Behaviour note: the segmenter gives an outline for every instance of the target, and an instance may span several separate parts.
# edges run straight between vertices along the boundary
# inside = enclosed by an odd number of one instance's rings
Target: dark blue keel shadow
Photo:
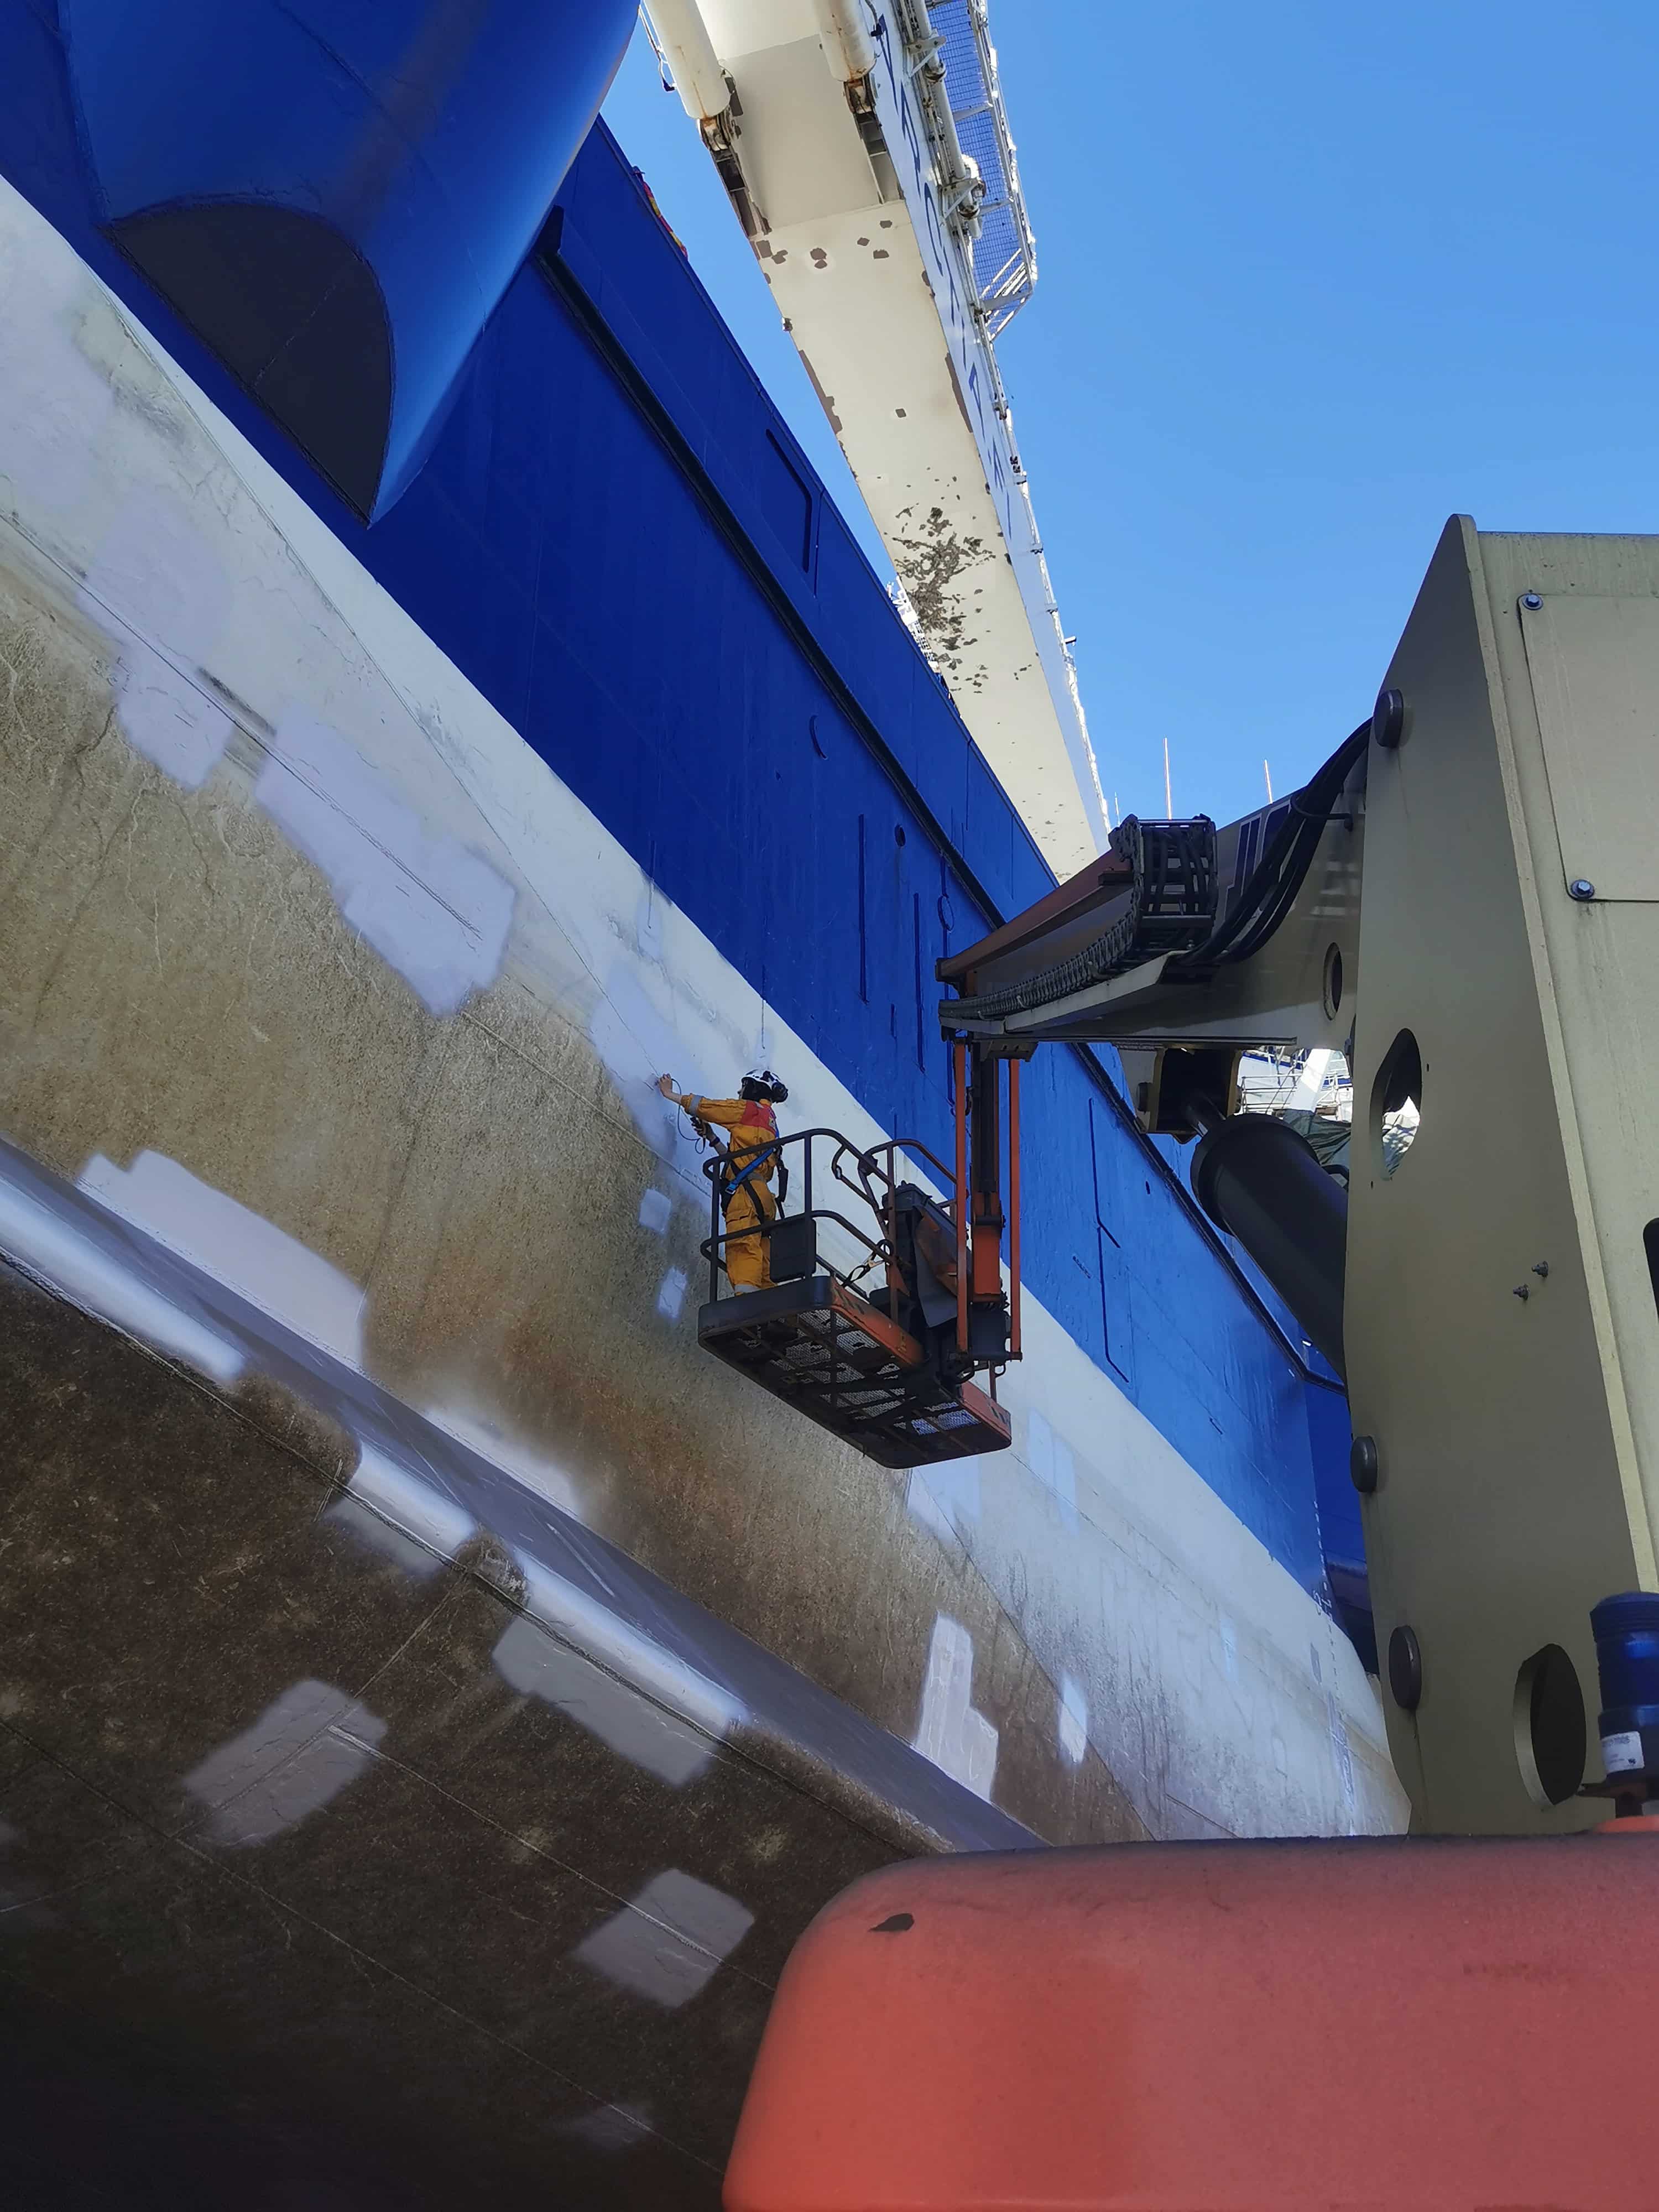
[[[59,21],[80,140],[104,230],[361,514],[372,521],[398,499],[430,449],[471,347],[529,250],[609,86],[633,27],[633,0],[173,0],[166,9],[134,7],[130,0],[60,0]]]

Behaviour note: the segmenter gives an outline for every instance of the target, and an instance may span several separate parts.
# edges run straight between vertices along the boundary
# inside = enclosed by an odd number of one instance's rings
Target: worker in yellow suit
[[[730,1133],[722,1170],[723,1207],[727,1237],[722,1251],[727,1275],[733,1292],[770,1288],[769,1239],[763,1229],[777,1217],[777,1201],[773,1187],[778,1164],[779,1133],[773,1107],[788,1097],[787,1088],[767,1068],[744,1076],[738,1098],[717,1098],[678,1091],[671,1075],[659,1078],[658,1090],[698,1123]]]

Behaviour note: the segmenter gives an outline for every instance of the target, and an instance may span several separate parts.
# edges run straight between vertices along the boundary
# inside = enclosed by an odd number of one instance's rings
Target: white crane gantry
[[[888,1],[881,13],[866,0],[647,0],[647,12],[684,106],[698,125],[893,562],[911,620],[981,749],[1060,876],[1072,873],[1105,844],[1105,804],[994,356],[993,338],[1030,295],[1036,269],[981,0]]]

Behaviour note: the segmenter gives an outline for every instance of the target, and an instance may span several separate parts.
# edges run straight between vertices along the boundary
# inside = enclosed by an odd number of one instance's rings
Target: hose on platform
[[[1246,882],[1233,910],[1199,945],[1172,956],[1165,973],[1171,977],[1247,959],[1261,950],[1281,924],[1301,890],[1335,802],[1370,740],[1370,720],[1355,730],[1290,801],[1290,810],[1263,858]],[[1125,909],[1090,945],[1006,988],[945,1003],[945,1016],[971,1012],[975,1018],[996,1018],[1038,1009],[1109,979],[1132,964],[1141,950],[1137,942],[1140,919],[1138,883]]]
[[[1269,848],[1245,884],[1235,908],[1205,943],[1181,957],[1182,968],[1229,964],[1250,957],[1266,944],[1285,919],[1301,889],[1334,808],[1355,764],[1368,746],[1372,725],[1369,720],[1352,732],[1304,788],[1291,795],[1289,813]]]

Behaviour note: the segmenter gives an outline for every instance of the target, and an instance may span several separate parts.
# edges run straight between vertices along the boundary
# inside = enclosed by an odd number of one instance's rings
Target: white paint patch
[[[330,1262],[241,1203],[201,1181],[169,1157],[146,1150],[124,1172],[100,1153],[93,1155],[77,1180],[81,1190],[170,1249],[245,1296],[254,1304],[351,1367],[361,1371],[364,1293]]]
[[[1236,1684],[1239,1679],[1237,1635],[1236,1625],[1231,1617],[1224,1613],[1220,1618],[1218,1626],[1222,1670],[1226,1680]]]
[[[589,1039],[615,1082],[642,1138],[663,1160],[672,1160],[681,1140],[690,1149],[695,1140],[680,1112],[655,1090],[658,1078],[665,1072],[676,1075],[680,1090],[701,1091],[694,1069],[690,1073],[685,1042],[669,1015],[658,1006],[641,973],[619,963],[611,969],[589,1019]]]
[[[1058,1698],[1057,1735],[1060,1753],[1073,1766],[1082,1764],[1088,1745],[1088,1704],[1082,1685],[1068,1672],[1062,1675]]]
[[[448,1408],[426,1408],[423,1415],[436,1427],[466,1445],[495,1465],[513,1474],[523,1485],[578,1522],[586,1518],[577,1485],[563,1468],[543,1457],[535,1449],[489,1421]]]
[[[387,1725],[345,1692],[319,1681],[307,1679],[287,1689],[244,1731],[216,1750],[184,1779],[183,1789],[211,1814],[211,1834],[222,1843],[245,1847],[267,1842],[328,1804],[370,1764]]]
[[[1328,1730],[1333,1757],[1348,1812],[1348,1832],[1352,1833],[1357,1809],[1357,1791],[1350,1738],[1342,1709],[1334,1694],[1328,1690],[1326,1698]]]
[[[636,911],[635,939],[640,954],[647,961],[660,962],[663,952],[661,902],[648,878],[645,883]]]
[[[1047,1418],[1034,1407],[1027,1417],[1027,1461],[1038,1481],[1056,1500],[1063,1523],[1072,1532],[1078,1528],[1075,1462],[1070,1446],[1055,1433]]]
[[[684,1269],[675,1267],[666,1272],[660,1285],[656,1302],[656,1309],[658,1315],[671,1321],[678,1320],[682,1310],[688,1285],[688,1276]]]
[[[423,1581],[440,1572],[444,1563],[427,1547],[387,1521],[360,1500],[344,1493],[326,1508],[322,1517],[325,1523],[347,1534],[363,1547],[416,1581]]]
[[[464,1508],[374,1445],[362,1444],[358,1464],[348,1485],[348,1493],[435,1554],[434,1564],[452,1559],[474,1533],[477,1523]]]
[[[956,1540],[957,1531],[926,1479],[924,1471],[918,1468],[909,1471],[907,1483],[906,1505],[908,1515],[948,1543]]]
[[[653,1188],[645,1191],[641,1200],[638,1216],[639,1225],[660,1237],[666,1233],[672,1219],[672,1202],[668,1194]]]
[[[176,781],[191,789],[198,788],[222,755],[233,729],[232,717],[201,681],[199,672],[210,658],[232,607],[231,582],[209,541],[194,527],[181,503],[168,493],[149,490],[132,494],[102,539],[77,593],[77,602],[115,643],[118,719],[127,741]]]
[[[955,1620],[942,1615],[936,1617],[924,1683],[921,1719],[913,1747],[949,1776],[990,1802],[998,1747],[998,1731],[970,1703],[975,1649],[969,1632]]]
[[[520,1695],[532,1696],[558,1710],[622,1758],[678,1789],[705,1771],[714,1754],[711,1738],[637,1689],[554,1638],[537,1621],[520,1616],[509,1626],[494,1650],[494,1662],[505,1680]]]
[[[114,669],[118,720],[123,733],[134,747],[185,788],[198,789],[223,754],[234,728],[232,717],[161,649],[135,636],[121,644]]]
[[[911,1469],[907,1484],[907,1510],[911,1516],[948,1542],[964,1538],[968,1524],[978,1522],[981,1515],[981,1471],[978,1460],[970,1459]]]
[[[1060,1507],[1063,1522],[1068,1529],[1075,1531],[1078,1525],[1075,1464],[1070,1445],[1056,1432],[1054,1440],[1054,1460],[1051,1488]]]
[[[0,1246],[74,1303],[161,1352],[176,1358],[224,1386],[236,1380],[246,1364],[241,1350],[174,1304],[106,1255],[99,1245],[13,1188],[0,1182]]]
[[[500,970],[514,909],[514,886],[453,836],[428,835],[414,811],[341,734],[299,708],[284,714],[255,787],[254,799],[329,880],[343,918],[410,985],[434,1015],[453,1015],[475,989],[492,983]]]
[[[603,1923],[577,1947],[573,1956],[617,1985],[665,2008],[674,2010],[701,1993],[721,1963],[736,1949],[752,1925],[754,1916],[735,1899],[677,1869],[657,1875],[629,1905]]]
[[[519,1559],[527,1582],[526,1611],[618,1676],[714,1738],[723,1738],[749,1717],[740,1700],[611,1610],[603,1602],[532,1559]]]
[[[7,430],[0,452],[0,486],[8,486],[18,507],[62,517],[80,506],[91,489],[96,469],[96,451],[114,403],[112,391],[75,342],[73,333],[85,307],[83,272],[60,238],[37,216],[27,225],[11,218],[0,224],[0,295],[9,308],[0,319],[0,418]]]

